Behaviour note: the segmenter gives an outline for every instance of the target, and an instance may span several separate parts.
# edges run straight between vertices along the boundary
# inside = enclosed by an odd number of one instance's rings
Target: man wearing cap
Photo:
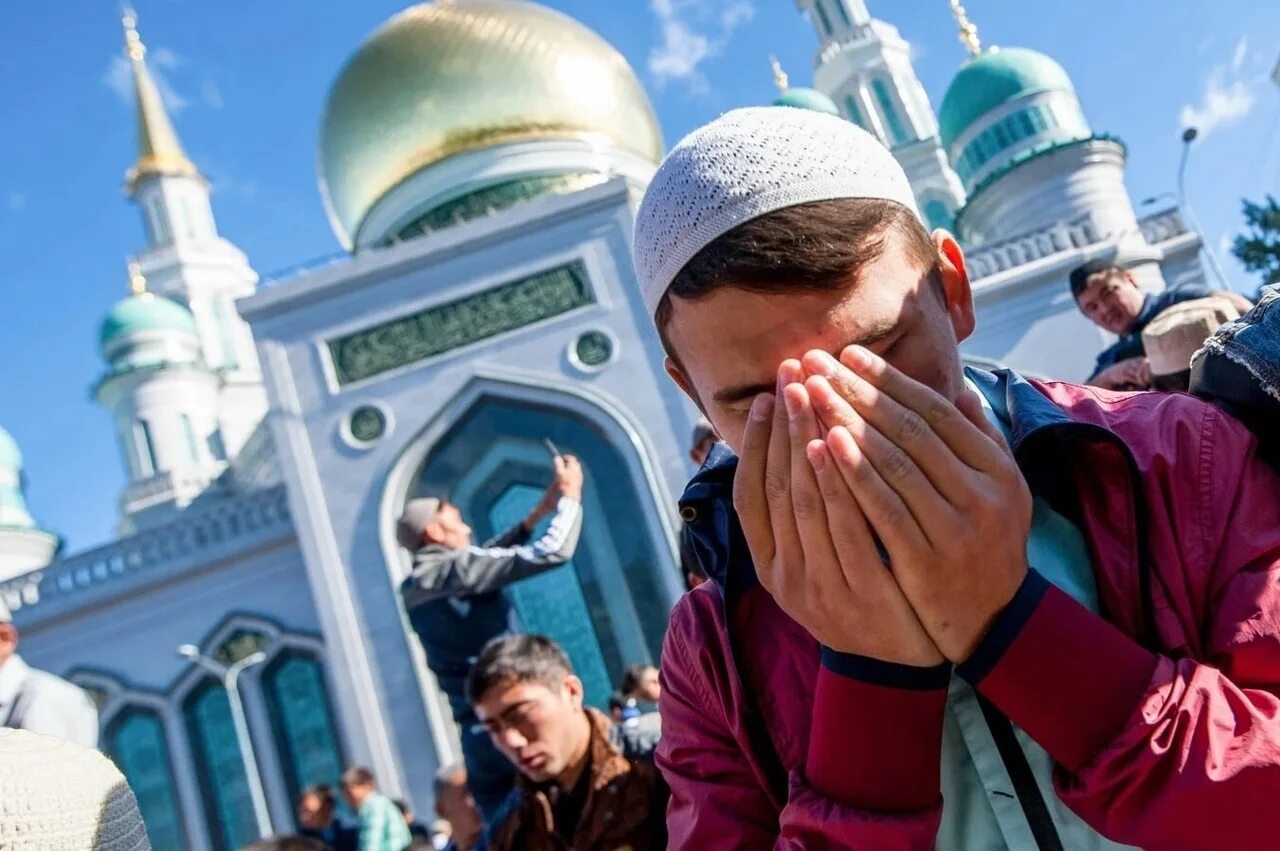
[[[99,731],[97,709],[85,691],[60,677],[30,667],[17,652],[19,634],[6,604],[0,599],[0,728],[22,729],[64,739],[89,747],[97,747]]]
[[[563,565],[573,558],[581,531],[583,470],[576,456],[564,455],[554,458],[555,478],[538,504],[521,523],[481,547],[472,544],[472,533],[456,506],[436,498],[413,499],[406,506],[397,524],[397,542],[413,555],[413,570],[400,587],[411,624],[423,647],[428,664],[449,701],[459,729],[472,795],[488,821],[512,789],[515,774],[509,762],[494,748],[466,699],[465,680],[476,658],[487,642],[515,629],[514,612],[503,591],[508,585]],[[533,531],[547,515],[552,518],[545,535],[530,544]]]
[[[1142,337],[1151,375],[1152,390],[1187,392],[1189,387],[1192,357],[1222,325],[1239,318],[1240,313],[1232,301],[1216,296],[1184,302],[1167,309],[1154,318],[1143,330]]]
[[[1223,291],[1213,292],[1201,285],[1166,290],[1158,294],[1143,293],[1131,273],[1111,262],[1092,261],[1073,270],[1069,277],[1071,291],[1081,312],[1097,326],[1118,336],[1118,340],[1098,355],[1093,373],[1086,383],[1107,389],[1128,390],[1148,389],[1151,385],[1151,376],[1142,334],[1147,324],[1167,309],[1182,302],[1214,296],[1231,302],[1238,313],[1249,310],[1250,303],[1240,295]]]
[[[634,245],[638,281],[668,356],[668,371],[726,441],[687,488],[681,509],[711,580],[681,599],[672,614],[661,663],[663,736],[655,757],[671,788],[671,849],[787,848],[946,849],[1264,848],[1275,845],[1270,803],[1280,791],[1280,478],[1258,459],[1255,436],[1221,411],[1185,394],[1126,394],[962,368],[957,344],[972,333],[976,321],[963,252],[950,233],[925,231],[902,167],[872,135],[833,116],[784,107],[732,111],[680,141],[659,167],[637,212]]]

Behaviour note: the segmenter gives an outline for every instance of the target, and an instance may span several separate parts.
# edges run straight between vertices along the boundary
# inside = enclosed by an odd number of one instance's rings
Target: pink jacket
[[[1280,477],[1255,458],[1256,440],[1245,428],[1214,408],[1182,394],[1118,394],[1060,383],[1031,384],[1006,374],[992,380],[1008,391],[1016,454],[1034,492],[1073,492],[1079,525],[1090,547],[1104,619],[1032,575],[960,675],[1055,758],[1057,795],[1096,830],[1112,840],[1149,849],[1280,848],[1280,823],[1274,814],[1280,795]],[[754,580],[735,581],[732,563],[747,556],[728,501],[732,463],[702,473],[686,495],[686,515],[696,511],[700,552],[716,578],[681,599],[671,618],[662,659],[663,736],[656,759],[670,786],[669,848],[695,850],[776,848],[932,849],[940,820],[939,746],[946,687],[902,687],[850,678],[820,663],[819,647],[804,629],[789,619]]]

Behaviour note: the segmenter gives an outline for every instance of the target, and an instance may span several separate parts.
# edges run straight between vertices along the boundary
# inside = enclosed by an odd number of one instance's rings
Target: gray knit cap
[[[652,316],[675,276],[702,248],[739,225],[770,212],[814,201],[862,198],[895,201],[919,216],[911,186],[896,159],[874,136],[841,117],[790,107],[759,107],[734,110],[689,134],[668,153],[649,184],[636,215],[633,240],[634,260],[644,301]]]

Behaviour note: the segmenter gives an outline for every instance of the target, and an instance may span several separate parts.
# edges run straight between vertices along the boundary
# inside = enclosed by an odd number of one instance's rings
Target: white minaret
[[[140,156],[126,175],[125,190],[141,210],[148,246],[134,257],[152,292],[186,305],[195,319],[204,362],[215,371],[220,382],[218,416],[227,454],[232,458],[266,413],[267,402],[251,332],[236,310],[235,300],[253,294],[258,279],[242,251],[218,234],[210,203],[209,185],[186,155],[179,142],[145,62],[146,49],[139,36],[133,11],[124,13],[125,45],[135,78]]]
[[[845,116],[877,136],[894,154],[908,174],[921,212],[930,226],[953,229],[954,215],[964,204],[964,189],[948,162],[938,138],[938,126],[928,97],[911,64],[910,47],[893,25],[871,17],[863,0],[796,0],[816,29],[821,44],[814,74],[815,87],[833,100]]]
[[[15,441],[4,429],[0,427],[0,583],[46,565],[52,561],[58,550],[60,542],[58,536],[39,528],[29,512],[24,498],[22,472],[23,463],[21,454]],[[4,599],[0,596],[0,607],[4,606]]]
[[[200,335],[191,312],[174,300],[147,291],[137,263],[130,263],[130,295],[116,304],[108,313],[101,328],[100,347],[108,368],[93,390],[96,398],[112,415],[129,481],[121,498],[121,533],[171,520],[176,512],[207,491],[226,466],[219,417],[221,383],[219,375],[205,363]]]

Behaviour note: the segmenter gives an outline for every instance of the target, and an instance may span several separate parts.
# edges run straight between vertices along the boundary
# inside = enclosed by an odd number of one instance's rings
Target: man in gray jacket
[[[538,504],[521,523],[483,546],[474,546],[471,531],[456,506],[437,498],[414,499],[407,504],[397,526],[398,542],[413,555],[413,570],[400,587],[411,625],[423,646],[429,666],[449,699],[453,715],[459,727],[472,795],[488,821],[511,790],[515,775],[509,762],[493,747],[465,697],[465,680],[478,654],[491,639],[516,630],[513,610],[503,591],[510,584],[563,565],[573,557],[581,532],[583,471],[577,458],[566,455],[555,458],[555,478]],[[548,515],[553,515],[549,528],[539,540],[529,543],[534,529]]]
[[[77,686],[53,674],[30,667],[17,652],[19,636],[6,603],[0,598],[0,727],[15,728],[66,739],[87,747],[97,747],[99,734],[97,709],[86,692]]]

